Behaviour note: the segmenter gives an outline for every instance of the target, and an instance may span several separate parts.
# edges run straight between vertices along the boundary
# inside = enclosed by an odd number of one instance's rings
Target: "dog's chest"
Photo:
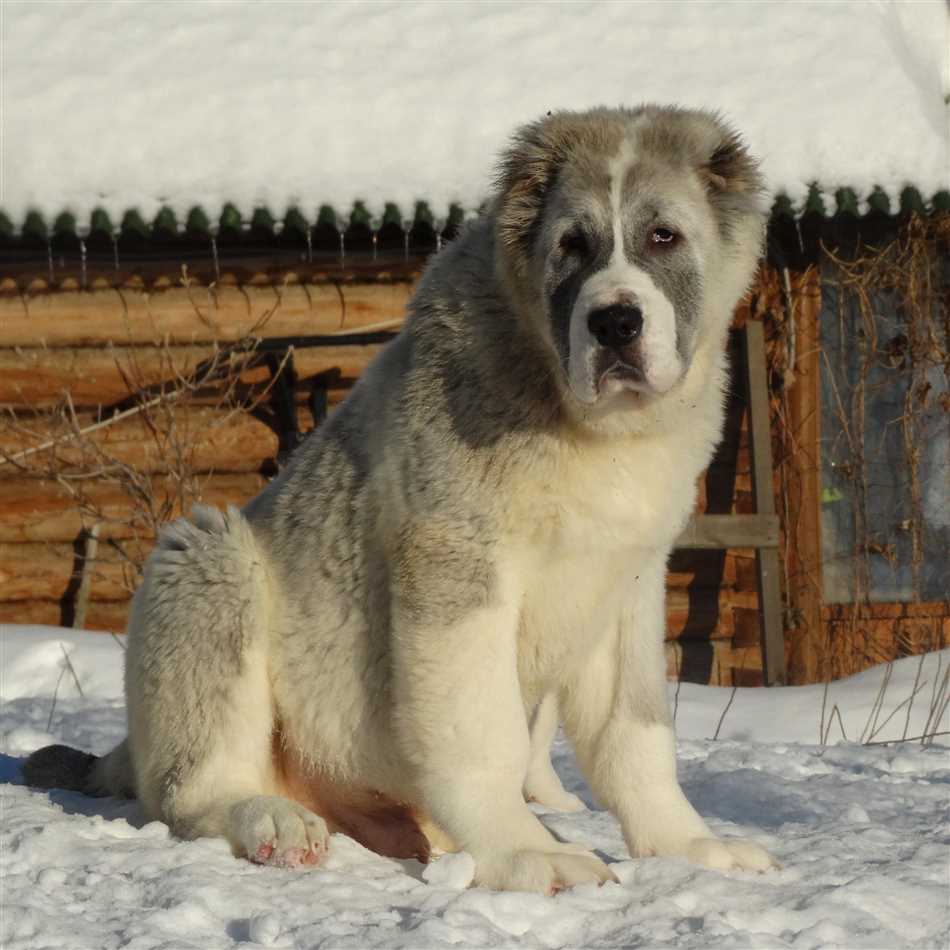
[[[593,639],[607,632],[636,594],[662,598],[665,555],[694,506],[697,465],[670,446],[656,443],[623,451],[605,448],[555,459],[556,464],[538,467],[531,485],[524,488],[515,531],[524,552],[522,624],[520,646],[523,677],[541,681],[549,679],[555,669],[570,663],[575,649],[589,649]]]
[[[657,549],[667,546],[677,534],[694,506],[696,477],[700,466],[676,442],[660,440],[615,444],[595,444],[578,448],[573,446],[552,454],[526,475],[518,491],[512,511],[511,530],[529,550],[547,559],[574,558],[583,553],[593,557],[610,557],[635,548]]]

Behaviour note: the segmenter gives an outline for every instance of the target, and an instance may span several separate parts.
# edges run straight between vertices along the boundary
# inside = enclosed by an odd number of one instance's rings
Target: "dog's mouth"
[[[621,389],[643,394],[651,393],[652,389],[646,380],[645,374],[641,368],[616,358],[606,369],[602,370],[597,379],[596,390],[599,395],[617,391]]]

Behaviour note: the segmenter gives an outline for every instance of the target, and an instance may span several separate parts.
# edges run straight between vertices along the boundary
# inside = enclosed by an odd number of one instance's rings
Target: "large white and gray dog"
[[[563,808],[583,807],[562,788],[549,762],[549,741],[562,720],[593,793],[619,818],[631,855],[679,855],[718,868],[766,869],[772,860],[757,844],[715,838],[678,786],[665,686],[664,593],[667,557],[695,502],[696,482],[720,436],[727,371],[724,349],[730,317],[757,264],[765,223],[757,167],[731,129],[704,112],[647,108],[554,113],[518,131],[501,163],[492,205],[427,266],[401,333],[366,372],[344,404],[298,449],[287,469],[241,511],[200,509],[166,529],[148,562],[129,625],[126,679],[129,737],[101,760],[60,746],[38,751],[25,766],[28,782],[140,797],[145,812],[181,837],[222,836],[253,861],[284,866],[319,864],[332,830],[343,830],[384,854],[428,858],[430,846],[470,851],[480,885],[545,892],[614,876],[595,855],[554,839],[525,799]]]

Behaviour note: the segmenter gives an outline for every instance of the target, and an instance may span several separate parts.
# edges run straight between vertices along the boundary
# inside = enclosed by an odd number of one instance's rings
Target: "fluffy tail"
[[[96,797],[111,796],[130,798],[136,797],[133,774],[127,740],[123,740],[118,746],[105,756],[99,757],[62,745],[47,746],[31,754],[23,765],[23,778],[28,785],[44,789],[56,788],[80,792]]]

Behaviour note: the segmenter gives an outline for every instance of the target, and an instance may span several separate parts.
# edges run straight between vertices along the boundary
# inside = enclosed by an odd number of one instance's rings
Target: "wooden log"
[[[0,417],[0,479],[23,476],[16,466],[4,461],[4,456],[17,457],[32,470],[43,473],[52,470],[60,474],[94,470],[100,465],[130,465],[143,474],[181,470],[181,465],[194,472],[236,472],[259,471],[264,464],[276,458],[279,439],[273,428],[249,413],[237,409],[170,405],[133,415],[75,438],[71,427],[60,417],[21,418],[16,426]],[[75,419],[80,429],[90,428],[98,421],[98,415],[80,411]],[[297,423],[302,432],[312,428],[312,416],[301,406]],[[50,443],[55,443],[37,453],[30,450]]]
[[[209,346],[142,346],[34,348],[0,349],[0,405],[38,409],[58,405],[68,390],[75,407],[110,405],[126,399],[136,391],[188,376],[202,363],[210,359],[215,351]],[[307,384],[316,375],[333,371],[346,380],[357,378],[382,348],[380,344],[304,348],[294,350],[294,368],[301,384]],[[267,382],[267,367],[259,366],[242,371],[237,379],[245,385]],[[235,355],[234,366],[244,365]]]
[[[763,674],[759,647],[736,647],[728,640],[717,640],[710,644],[702,644],[689,641],[668,641],[665,645],[668,679],[673,680],[679,679],[683,673],[690,670],[705,669],[708,673],[704,682],[714,686],[753,685],[762,685]],[[715,731],[721,710],[710,720],[708,734],[711,738]],[[727,694],[723,699],[723,709],[728,699]],[[699,662],[695,660],[699,654],[703,654]]]
[[[0,586],[4,601],[31,600],[46,600],[59,601],[76,578],[82,562],[72,545],[38,543],[0,544]],[[134,565],[142,562],[151,546],[147,543],[130,539],[122,542],[122,546],[131,559],[132,563],[107,544],[100,545],[95,560],[89,565],[90,602],[128,600],[138,583],[138,575]]]
[[[178,287],[159,292],[102,290],[30,295],[0,295],[0,347],[72,346],[149,344],[153,345],[236,341],[252,334],[263,338],[351,331],[380,326],[399,326],[414,285],[407,283],[292,285],[280,287]]]
[[[850,604],[826,604],[821,609],[821,617],[823,621],[834,620],[845,620],[850,621],[853,617],[875,619],[889,619],[938,616],[950,616],[950,600],[946,601],[902,602],[881,602]]]
[[[125,628],[130,600],[125,596],[124,579],[117,574],[115,565],[108,565],[92,576],[99,579],[93,586],[94,597],[90,600],[85,621],[86,628],[120,632]],[[38,572],[34,571],[16,591],[22,599],[8,599],[4,589],[4,600],[0,601],[0,622],[17,623],[60,624],[62,615],[59,600],[40,600],[33,591],[26,589],[26,584],[32,584]],[[668,644],[678,643],[684,646],[697,642],[679,637],[684,619],[683,613],[671,612],[668,616]],[[60,563],[40,583],[38,590],[50,592],[69,582],[66,578],[67,569]],[[714,644],[731,641],[728,615],[724,615],[710,640]],[[112,600],[98,599],[100,589],[119,599]],[[52,583],[51,577],[58,578],[58,585]],[[67,560],[63,552],[63,565]],[[757,653],[757,645],[752,650]]]
[[[147,525],[142,517],[134,518],[131,498],[117,484],[99,480],[73,485],[74,489],[81,492],[83,511],[77,504],[75,496],[60,483],[45,479],[0,480],[0,542],[73,541],[83,529],[92,523],[93,514],[102,521],[100,540],[148,537]],[[255,495],[268,482],[264,476],[254,473],[214,475],[201,479],[197,501],[221,508],[229,504],[241,505]],[[171,502],[178,497],[178,482],[167,476],[156,476],[151,479],[150,490],[158,508],[170,503],[174,516],[180,513],[177,505]]]

